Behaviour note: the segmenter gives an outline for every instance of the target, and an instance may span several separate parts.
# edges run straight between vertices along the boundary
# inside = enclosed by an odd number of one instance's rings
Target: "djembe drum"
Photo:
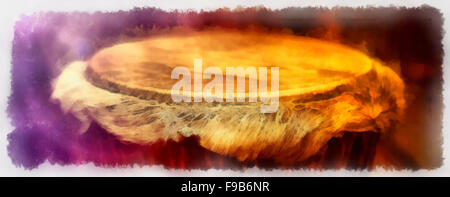
[[[174,29],[150,37],[145,40],[118,44],[99,51],[88,62],[75,62],[68,65],[56,81],[52,97],[59,100],[63,109],[72,113],[84,123],[82,130],[86,130],[91,121],[95,121],[105,129],[127,143],[150,144],[158,140],[178,140],[183,136],[198,136],[200,145],[214,152],[235,157],[241,161],[250,161],[262,158],[270,158],[281,164],[290,164],[304,161],[319,153],[331,138],[338,138],[347,133],[373,132],[381,134],[389,132],[402,115],[405,106],[403,81],[390,68],[358,51],[342,45],[299,36],[278,33],[216,29],[197,31],[182,29]],[[262,103],[218,102],[173,102],[170,90],[177,81],[171,78],[171,71],[178,66],[183,66],[193,71],[193,62],[194,58],[202,58],[204,66],[229,67],[274,66],[279,67],[279,109],[273,113],[260,113]]]

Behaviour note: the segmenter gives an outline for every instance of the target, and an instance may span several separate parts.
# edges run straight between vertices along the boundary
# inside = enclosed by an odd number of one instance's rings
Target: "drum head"
[[[101,50],[88,61],[88,77],[93,83],[102,88],[144,98],[151,96],[150,92],[155,92],[159,94],[170,94],[170,90],[178,80],[171,79],[171,73],[175,67],[181,66],[190,69],[193,82],[194,70],[194,59],[201,58],[203,69],[212,66],[220,68],[225,78],[227,67],[241,67],[245,69],[249,67],[266,67],[270,73],[270,67],[279,67],[279,96],[285,96],[303,94],[312,91],[316,92],[340,85],[350,79],[367,72],[371,69],[372,61],[362,53],[344,46],[314,39],[284,34],[265,33],[248,31],[244,32],[232,30],[216,30],[212,29],[198,32],[186,30],[175,30],[168,33],[151,37],[142,41],[120,44]],[[210,80],[203,80],[203,87]],[[268,73],[267,80],[270,85],[270,75]]]

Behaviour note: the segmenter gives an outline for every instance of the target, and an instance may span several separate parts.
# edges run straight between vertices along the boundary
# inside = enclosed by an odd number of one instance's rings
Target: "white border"
[[[53,0],[15,0],[13,1],[0,1],[0,22],[1,26],[0,33],[0,120],[0,176],[450,176],[450,163],[444,158],[450,158],[450,145],[447,141],[450,137],[449,118],[450,112],[448,108],[444,108],[443,121],[443,134],[444,138],[443,151],[444,163],[441,168],[434,170],[421,170],[413,172],[405,170],[399,171],[387,171],[381,168],[371,172],[366,171],[330,170],[323,171],[307,170],[275,170],[269,171],[253,168],[243,171],[221,170],[192,170],[188,171],[178,170],[166,170],[162,166],[117,168],[106,168],[96,167],[92,164],[76,166],[74,165],[68,166],[52,165],[47,162],[41,165],[36,169],[30,171],[14,166],[7,154],[7,134],[14,129],[10,123],[10,119],[6,116],[7,99],[10,94],[11,47],[13,36],[13,26],[22,14],[30,14],[41,11],[83,11],[87,12],[129,10],[135,7],[157,7],[169,11],[176,9],[213,10],[223,7],[234,8],[238,6],[248,7],[262,5],[269,8],[278,9],[293,6],[297,7],[318,6],[332,7],[337,6],[348,6],[352,7],[363,6],[398,6],[415,7],[426,4],[439,9],[443,13],[444,21],[444,30],[449,32],[450,28],[449,18],[450,12],[450,1],[400,1],[390,0],[346,1],[330,0],[326,1],[312,0],[304,1],[278,0],[274,1],[214,0],[195,0],[191,1],[181,0],[157,0],[153,1],[139,0],[90,0],[86,1],[76,0],[69,1]],[[444,82],[443,86],[444,106],[449,106],[449,91],[448,91],[450,75],[448,54],[444,59]],[[449,35],[444,33],[444,53],[449,54]]]

